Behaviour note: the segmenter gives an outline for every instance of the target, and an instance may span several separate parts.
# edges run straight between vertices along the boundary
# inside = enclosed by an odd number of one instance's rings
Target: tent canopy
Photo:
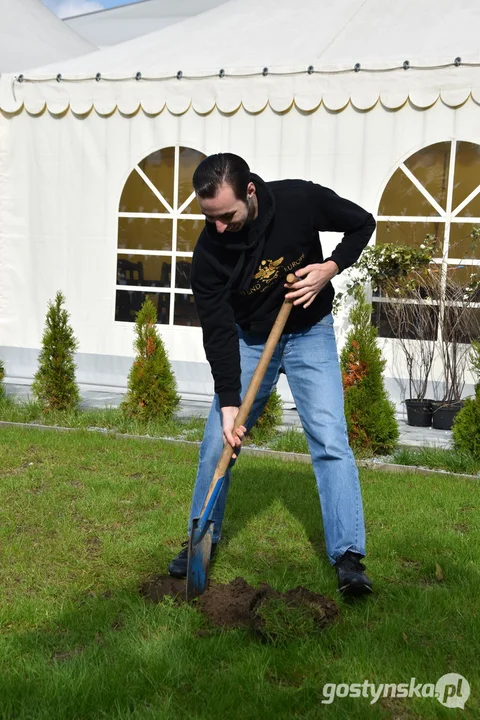
[[[142,0],[129,4],[65,18],[64,23],[90,42],[99,47],[106,47],[130,40],[182,21],[189,17],[197,15],[223,3],[226,0]]]
[[[12,72],[49,63],[64,61],[70,58],[89,53],[96,48],[67,26],[39,0],[0,0],[0,73]]]
[[[199,112],[209,112],[214,106],[231,113],[243,104],[249,111],[259,112],[269,103],[275,110],[284,111],[294,102],[303,110],[311,110],[323,101],[330,110],[341,110],[350,102],[359,109],[368,110],[380,100],[390,109],[401,107],[408,98],[419,107],[430,107],[439,97],[453,108],[480,93],[480,37],[477,31],[480,23],[480,7],[477,0],[465,0],[454,5],[448,0],[405,0],[400,4],[387,0],[303,0],[301,10],[290,0],[233,0],[200,15],[137,39],[69,61],[55,63],[25,74],[29,80],[51,78],[51,82],[15,84],[18,102],[63,112],[69,106],[76,112],[87,112],[94,106],[101,112],[118,108],[127,114],[137,112],[140,105],[148,112],[160,112],[166,104],[173,113],[185,112],[191,105]],[[84,79],[83,83],[69,84],[68,79]],[[410,62],[410,69],[402,69],[405,61]],[[352,70],[357,62],[361,68],[359,72]],[[143,79],[135,81],[136,73],[141,73]],[[62,83],[55,79],[60,72]]]
[[[480,10],[478,0],[463,0],[454,4],[449,0],[405,0],[401,3],[386,0],[305,0],[299,5],[287,0],[233,0],[207,12],[117,47],[94,53],[89,57],[54,65],[58,72],[69,74],[101,72],[116,74],[140,70],[145,73],[154,74],[182,70],[187,74],[200,69],[238,68],[295,65],[352,65],[357,62],[367,64],[409,60],[423,64],[427,61],[451,61],[460,54],[464,61],[480,61]]]

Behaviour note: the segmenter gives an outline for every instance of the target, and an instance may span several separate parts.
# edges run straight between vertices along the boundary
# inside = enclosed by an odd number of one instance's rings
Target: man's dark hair
[[[199,164],[194,173],[192,182],[195,191],[198,196],[202,198],[214,198],[222,184],[227,184],[231,186],[236,198],[240,200],[246,201],[247,197],[247,187],[251,179],[250,168],[244,159],[239,156],[232,153],[218,153],[207,157]]]

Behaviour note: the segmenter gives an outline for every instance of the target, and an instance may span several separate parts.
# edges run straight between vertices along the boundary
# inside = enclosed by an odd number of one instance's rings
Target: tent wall
[[[368,112],[359,112],[350,106],[336,114],[321,106],[308,114],[294,108],[279,114],[267,107],[263,112],[250,113],[242,109],[230,115],[215,110],[203,116],[192,109],[178,116],[166,110],[155,116],[140,112],[128,118],[117,111],[105,118],[94,111],[85,116],[74,116],[70,111],[57,116],[45,111],[35,117],[23,111],[11,116],[0,116],[0,354],[6,361],[9,378],[32,378],[42,334],[47,303],[60,288],[64,293],[79,346],[79,381],[106,386],[124,387],[132,356],[133,325],[114,321],[118,210],[122,188],[134,165],[154,150],[179,144],[205,152],[232,151],[244,156],[254,171],[267,179],[299,177],[318,181],[375,213],[385,184],[401,160],[423,146],[452,138],[480,143],[478,107],[471,99],[455,110],[439,101],[423,112],[407,103],[399,112],[386,111],[380,104]],[[212,388],[199,328],[159,326],[183,393],[211,394]],[[384,341],[391,389],[395,392],[394,341]],[[341,237],[327,234],[322,239],[327,254]],[[345,318],[339,318],[337,329],[340,343],[346,330]]]

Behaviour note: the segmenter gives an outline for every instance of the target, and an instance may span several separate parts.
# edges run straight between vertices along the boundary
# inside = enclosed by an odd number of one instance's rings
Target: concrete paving
[[[452,436],[451,431],[445,431],[432,428],[420,428],[408,426],[406,419],[406,414],[399,414],[397,418],[400,434],[399,443],[405,446],[451,448]],[[81,402],[81,408],[95,408],[118,407],[124,397],[124,392],[117,388],[110,388],[90,386],[80,386]],[[210,399],[201,396],[182,397],[177,414],[181,418],[194,417],[206,417],[210,407]],[[291,404],[286,403],[283,412],[283,428],[302,427],[298,414]],[[26,399],[30,396],[31,390],[28,384],[14,384],[6,382],[5,386],[7,395],[14,396],[20,399]]]

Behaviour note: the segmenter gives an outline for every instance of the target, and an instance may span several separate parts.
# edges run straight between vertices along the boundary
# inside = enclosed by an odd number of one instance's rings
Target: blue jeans
[[[320,499],[327,553],[332,565],[347,549],[365,556],[365,533],[362,502],[357,468],[348,441],[343,402],[343,391],[332,318],[330,314],[315,325],[303,331],[282,335],[246,423],[247,431],[254,425],[278,380],[280,372],[285,373],[307,438]],[[193,519],[199,516],[223,446],[222,435],[222,418],[217,395],[215,396],[208,418],[200,451],[198,470],[193,496],[189,525],[190,533]],[[264,347],[265,339],[239,329],[242,398],[246,390]],[[211,517],[214,522],[213,542],[219,541],[229,486],[232,461]]]

